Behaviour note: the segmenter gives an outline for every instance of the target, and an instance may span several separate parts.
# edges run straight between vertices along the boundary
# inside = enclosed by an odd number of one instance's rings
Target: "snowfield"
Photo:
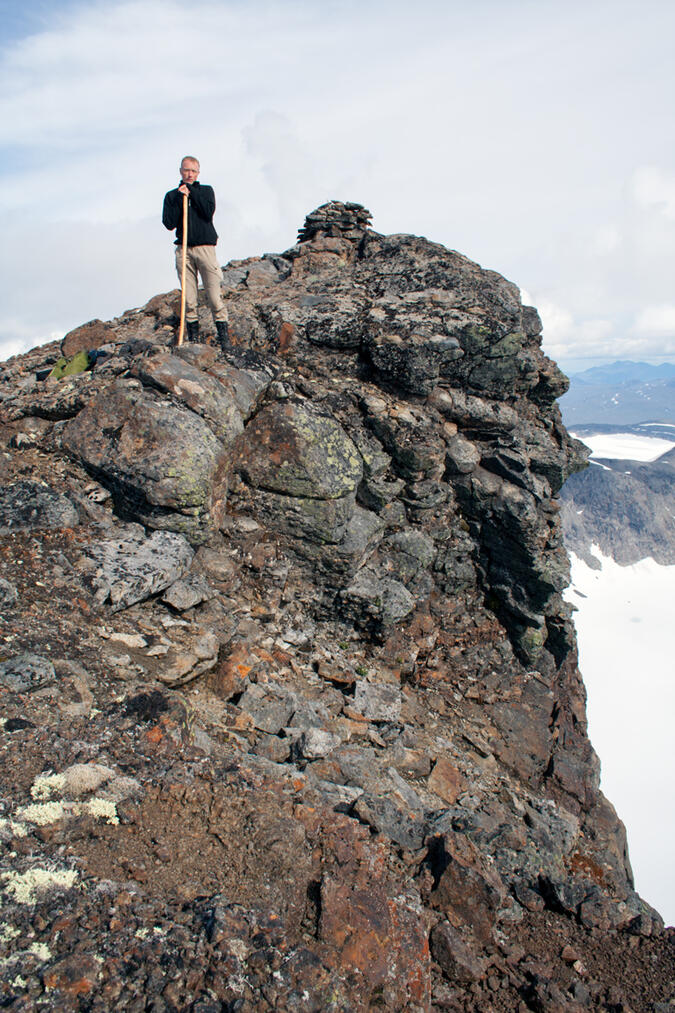
[[[591,550],[602,566],[596,571],[572,554],[572,583],[564,597],[579,609],[575,614],[581,669],[588,692],[589,736],[602,761],[602,790],[616,808],[627,829],[630,854],[637,891],[662,914],[667,924],[675,924],[675,878],[672,867],[672,841],[675,830],[675,736],[672,729],[675,718],[675,566],[661,567],[650,558],[624,568],[593,546]],[[609,456],[617,457],[615,443]]]
[[[602,434],[580,437],[571,431],[573,438],[580,439],[591,451],[591,458],[598,458],[647,462],[655,461],[664,454],[673,449],[675,443],[665,439],[628,433],[610,434]]]

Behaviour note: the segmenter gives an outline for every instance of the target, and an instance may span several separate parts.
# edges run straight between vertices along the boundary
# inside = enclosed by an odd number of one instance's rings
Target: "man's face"
[[[184,183],[194,183],[197,179],[199,174],[200,168],[199,164],[189,160],[181,162],[180,171],[181,178]]]

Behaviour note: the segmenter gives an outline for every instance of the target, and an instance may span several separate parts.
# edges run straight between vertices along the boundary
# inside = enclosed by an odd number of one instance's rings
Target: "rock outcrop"
[[[0,409],[5,425],[0,541],[6,651],[0,666],[9,754],[23,757],[21,772],[5,772],[0,883],[11,918],[11,956],[1,969],[6,1008],[124,1008],[180,1009],[215,1010],[645,1009],[668,998],[663,980],[627,973],[619,985],[597,953],[622,952],[626,969],[640,965],[634,939],[666,969],[673,964],[672,938],[634,889],[623,827],[599,789],[599,764],[586,735],[585,698],[568,606],[560,598],[569,578],[557,496],[566,477],[585,466],[584,448],[564,430],[556,403],[567,381],[540,349],[541,322],[512,283],[421,237],[377,235],[361,205],[332,202],[309,215],[296,245],[284,253],[229,263],[223,273],[234,348],[224,354],[207,342],[174,348],[175,294],[154,297],[144,308],[66,336],[67,351],[94,333],[101,353],[93,370],[55,382],[36,379],[60,354],[56,343],[10,360],[0,370]],[[97,781],[87,802],[66,793],[73,764]],[[559,958],[562,940],[576,959]],[[202,307],[202,335],[213,325]]]

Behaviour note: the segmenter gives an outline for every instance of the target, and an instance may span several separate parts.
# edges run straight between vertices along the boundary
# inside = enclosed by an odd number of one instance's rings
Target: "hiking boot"
[[[199,321],[186,321],[187,337],[187,341],[192,342],[197,342],[199,339]]]
[[[231,346],[229,332],[229,325],[227,321],[216,321],[217,337],[222,350],[228,350]]]

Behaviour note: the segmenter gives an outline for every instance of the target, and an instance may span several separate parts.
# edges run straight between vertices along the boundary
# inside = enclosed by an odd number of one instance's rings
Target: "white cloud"
[[[667,303],[655,306],[649,306],[640,311],[635,321],[634,329],[636,333],[658,338],[665,337],[673,339],[671,347],[675,348],[675,304]]]
[[[663,168],[659,166],[642,166],[635,171],[632,182],[632,188],[634,199],[638,205],[647,208],[655,208],[670,219],[675,220],[675,172]]]
[[[621,246],[623,239],[622,235],[618,227],[612,224],[599,226],[592,237],[592,248],[595,253],[600,256],[610,255],[616,253]]]
[[[616,353],[617,343],[614,334],[614,325],[611,320],[598,318],[576,318],[569,310],[546,299],[534,300],[538,306],[543,326],[543,346],[546,353],[555,359],[567,357],[602,357]]]

